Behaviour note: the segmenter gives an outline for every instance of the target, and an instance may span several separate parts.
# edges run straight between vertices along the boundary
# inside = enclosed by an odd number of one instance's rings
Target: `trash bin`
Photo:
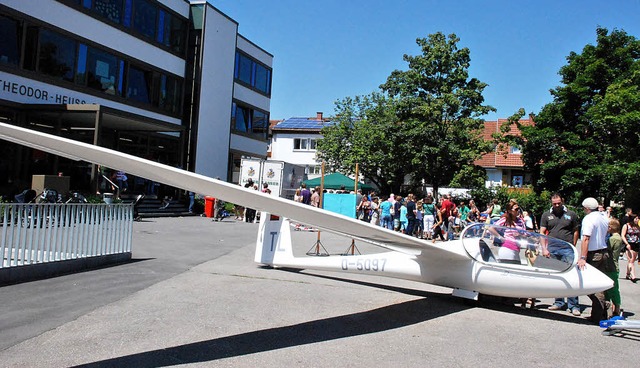
[[[210,218],[214,216],[214,210],[215,198],[213,197],[205,196],[204,199],[205,199],[204,210],[205,215]]]

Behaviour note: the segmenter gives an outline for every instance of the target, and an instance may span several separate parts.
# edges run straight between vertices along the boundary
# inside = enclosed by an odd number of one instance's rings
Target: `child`
[[[400,231],[405,234],[408,220],[407,217],[407,208],[405,202],[406,201],[403,201],[400,210]]]
[[[422,199],[417,202],[416,223],[416,225],[414,231],[416,237],[423,239],[423,216],[424,212]]]

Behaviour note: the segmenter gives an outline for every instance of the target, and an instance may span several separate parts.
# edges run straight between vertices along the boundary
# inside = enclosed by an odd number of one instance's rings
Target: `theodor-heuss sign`
[[[84,95],[75,93],[66,89],[25,78],[9,74],[0,72],[0,98],[16,102],[23,103],[75,104],[84,104],[88,103]]]

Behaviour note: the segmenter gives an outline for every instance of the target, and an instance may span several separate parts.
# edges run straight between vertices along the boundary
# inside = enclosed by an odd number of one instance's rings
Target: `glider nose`
[[[586,265],[585,269],[580,271],[582,282],[582,288],[587,294],[591,294],[607,290],[613,287],[613,280],[609,277],[594,267],[590,265]]]

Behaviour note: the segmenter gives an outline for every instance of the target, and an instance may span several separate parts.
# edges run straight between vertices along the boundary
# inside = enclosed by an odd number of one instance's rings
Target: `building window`
[[[40,33],[40,39],[39,56],[38,71],[44,74],[72,82],[74,80],[76,52],[76,42],[66,37],[51,31],[44,29]]]
[[[156,33],[156,41],[166,46],[171,46],[169,41],[170,37],[171,15],[164,10],[160,9],[158,16],[158,29]]]
[[[294,138],[294,150],[309,151],[315,151],[316,149],[317,144],[317,140],[312,138]]]
[[[150,3],[146,0],[134,0],[133,25],[134,29],[141,33],[144,36],[153,39],[155,38],[157,14],[158,8]]]
[[[259,90],[265,94],[269,94],[270,90],[271,71],[265,67],[259,64],[255,64],[255,81],[254,86]]]
[[[511,183],[513,187],[522,187],[524,180],[524,176],[522,175],[513,175],[512,178],[512,183]]]
[[[268,139],[267,138],[269,117],[268,114],[262,111],[234,102],[232,105],[231,121],[232,131],[247,134],[253,138],[264,140]]]
[[[233,106],[232,119],[232,123],[234,130],[238,132],[247,133],[249,128],[250,122],[250,111],[249,109],[234,103]]]
[[[31,71],[35,71],[37,66],[37,58],[38,38],[39,28],[32,26],[28,26],[26,30],[24,55],[23,68]]]
[[[253,111],[252,126],[252,131],[254,134],[266,136],[268,129],[269,124],[268,120],[268,116],[266,113],[259,111],[255,110]]]
[[[21,34],[21,23],[16,20],[0,15],[0,33],[3,37],[0,37],[0,63],[4,64],[19,65]]]
[[[245,83],[246,84],[251,85],[252,66],[252,62],[249,58],[244,55],[237,53],[236,56],[236,73],[235,78]]]
[[[133,8],[132,1],[134,0],[125,0],[124,14],[123,15],[122,24],[126,27],[131,29]]]
[[[144,103],[151,103],[151,91],[153,76],[153,72],[133,66],[129,67],[127,82],[127,98],[136,101]]]
[[[521,148],[517,146],[510,146],[510,149],[509,153],[514,154],[521,154]]]
[[[313,175],[321,175],[322,171],[322,169],[321,165],[318,165],[314,166],[310,166],[308,169],[308,173],[306,174]]]
[[[159,102],[159,107],[168,112],[173,113],[177,113],[180,109],[180,101],[182,90],[181,84],[179,80],[175,78],[169,77],[165,75],[160,75]]]
[[[294,138],[294,144],[293,149],[295,150],[299,150],[303,149],[303,144],[306,149],[306,139]]]
[[[234,78],[242,84],[252,88],[266,95],[270,95],[271,81],[271,69],[259,63],[248,56],[236,50]]]
[[[176,52],[183,52],[183,39],[185,38],[186,30],[186,23],[177,17],[172,15],[166,11],[161,9],[159,12],[158,23],[158,30],[156,40],[165,46]]]
[[[104,51],[91,47],[85,46],[81,44],[78,61],[79,61],[78,75],[79,79],[83,72],[86,74],[86,83],[87,87],[101,91],[111,95],[121,95],[122,93],[118,58]],[[86,72],[80,65],[83,59],[82,52],[86,52]]]
[[[94,0],[93,6],[93,10],[102,17],[107,19],[112,22],[120,24],[122,20],[123,8],[123,0]],[[83,5],[86,7],[91,3],[85,0]]]

